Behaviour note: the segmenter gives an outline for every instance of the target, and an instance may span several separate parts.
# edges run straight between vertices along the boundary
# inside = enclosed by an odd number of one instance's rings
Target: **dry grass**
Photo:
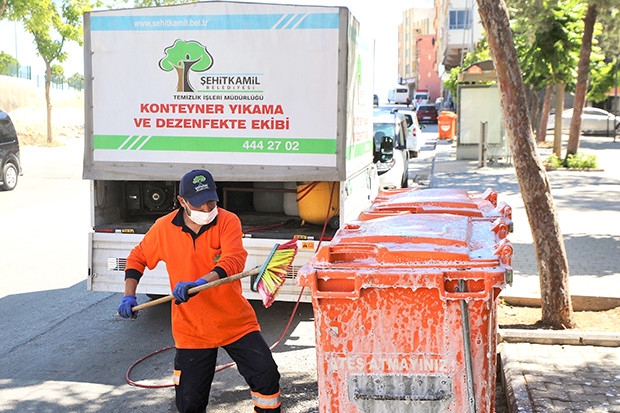
[[[573,311],[574,320],[577,326],[575,330],[594,332],[620,332],[620,306],[612,309],[604,311]],[[540,328],[539,323],[541,319],[541,308],[537,307],[533,307],[511,306],[501,302],[498,306],[498,323],[501,328],[533,329]]]
[[[10,115],[16,128],[20,141],[20,145],[27,146],[61,146],[71,139],[82,138],[84,135],[84,112],[82,108],[70,107],[61,107],[52,110],[52,142],[47,142],[47,115],[45,109],[37,108],[23,108],[14,110]]]

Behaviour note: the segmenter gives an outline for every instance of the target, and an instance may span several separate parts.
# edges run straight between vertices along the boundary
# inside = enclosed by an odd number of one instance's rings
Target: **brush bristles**
[[[296,240],[294,239],[278,246],[261,277],[257,287],[259,293],[265,307],[269,307],[274,302],[277,295],[286,278],[288,268],[290,267],[297,252],[297,247]]]

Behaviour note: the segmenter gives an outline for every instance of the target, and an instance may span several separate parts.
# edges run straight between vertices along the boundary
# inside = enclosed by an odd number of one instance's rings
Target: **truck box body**
[[[297,235],[299,252],[290,273],[291,278],[313,254],[319,240],[328,241],[340,224],[356,218],[379,192],[372,146],[372,45],[362,37],[359,25],[346,8],[226,2],[205,2],[162,7],[98,11],[85,14],[85,144],[83,178],[91,180],[91,218],[93,230],[89,235],[89,290],[123,292],[125,258],[157,218],[177,208],[176,199],[180,177],[191,169],[207,169],[217,182],[221,206],[238,214],[243,222],[244,244],[249,254],[246,269],[262,264],[275,243],[286,242]],[[334,182],[335,194],[316,208],[338,210],[326,217],[330,225],[306,222],[303,211],[295,204],[299,186],[315,182]],[[169,294],[170,288],[163,263],[141,279],[138,293]],[[287,280],[278,298],[296,300],[300,289]],[[249,290],[249,279],[243,284],[249,298],[259,298]]]
[[[406,104],[409,98],[409,92],[407,87],[402,86],[388,90],[388,103],[397,104]]]
[[[416,89],[414,92],[414,102],[416,106],[429,104],[430,102],[430,94],[428,89]]]

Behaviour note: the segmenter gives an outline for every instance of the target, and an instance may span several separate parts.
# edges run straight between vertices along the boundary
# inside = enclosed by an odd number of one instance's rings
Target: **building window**
[[[449,13],[449,30],[465,30],[471,28],[470,17],[470,10],[451,10]]]

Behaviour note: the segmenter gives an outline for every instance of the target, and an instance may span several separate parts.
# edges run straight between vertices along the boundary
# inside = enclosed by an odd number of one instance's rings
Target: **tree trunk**
[[[562,83],[556,84],[555,111],[554,135],[553,148],[553,152],[557,157],[562,158],[562,125],[563,121],[562,117],[562,113],[564,110],[564,97],[566,84]]]
[[[538,91],[536,91],[531,87],[527,87],[528,105],[528,111],[530,118],[535,123],[535,119],[539,119],[540,115],[540,97]]]
[[[579,146],[579,139],[581,132],[581,117],[586,100],[588,82],[590,67],[590,57],[592,46],[593,31],[597,15],[597,6],[594,4],[589,4],[586,15],[584,19],[584,32],[582,37],[582,41],[578,66],[577,80],[574,103],[573,114],[570,125],[569,137],[567,145],[567,155],[576,154]]]
[[[544,96],[542,109],[538,131],[537,138],[537,142],[541,143],[546,141],[547,125],[551,109],[553,94],[553,86],[549,83],[545,88],[545,92]]]
[[[49,61],[45,61],[46,68],[45,87],[45,94],[47,114],[47,142],[51,144],[53,140],[52,133],[52,109],[50,93],[51,77],[51,64]]]
[[[542,324],[557,329],[571,328],[575,326],[568,285],[568,263],[562,234],[560,230],[557,215],[545,170],[538,155],[530,121],[527,111],[525,90],[519,66],[509,21],[508,12],[504,0],[477,0],[480,16],[487,35],[490,50],[497,74],[497,79],[500,92],[502,109],[517,178],[533,237],[541,288]]]

